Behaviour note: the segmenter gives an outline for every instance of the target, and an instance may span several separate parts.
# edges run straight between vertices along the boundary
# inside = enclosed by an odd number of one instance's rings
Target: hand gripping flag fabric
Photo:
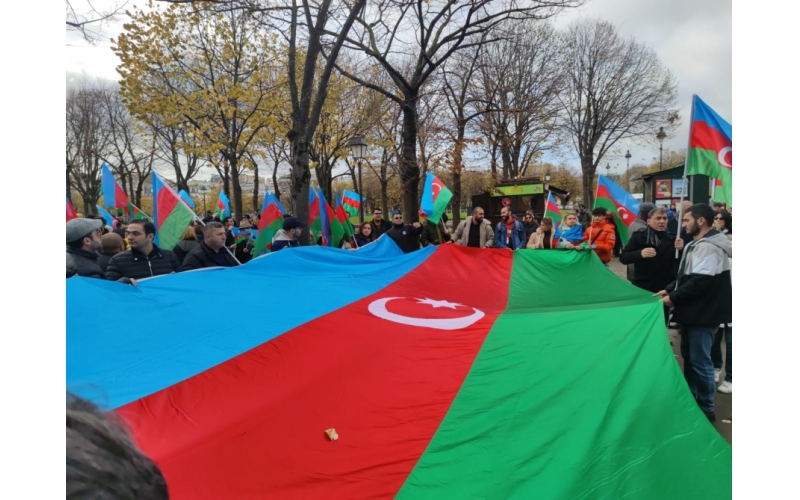
[[[220,222],[226,217],[231,216],[230,202],[224,191],[220,190],[218,198],[217,205],[215,211],[219,216]]]
[[[622,241],[623,245],[627,245],[630,236],[628,230],[629,226],[635,221],[639,211],[639,201],[634,198],[631,194],[615,183],[604,176],[600,175],[598,178],[597,188],[594,207],[602,207],[614,213],[614,221]]]
[[[273,237],[283,226],[283,215],[286,213],[282,206],[275,195],[267,191],[264,198],[262,206],[257,234],[254,245],[253,253],[254,257],[258,255],[265,249],[270,252]]]
[[[660,300],[609,273],[593,252],[523,250],[511,252],[442,245],[403,254],[388,237],[355,252],[315,246],[270,254],[240,266],[166,275],[141,282],[138,287],[79,277],[66,280],[67,389],[114,411],[129,427],[136,443],[163,471],[172,499],[349,499],[372,498],[428,499],[517,498],[566,499],[730,499],[732,451],[695,404],[669,344]],[[148,327],[121,332],[113,322],[98,322],[96,312],[122,304],[148,313]],[[262,321],[244,330],[237,321],[208,322],[208,315],[196,314],[199,303],[214,303],[219,310],[257,310]],[[326,433],[332,428],[339,437],[333,442]]]
[[[445,210],[453,195],[451,191],[446,187],[442,181],[429,172],[426,175],[426,179],[422,194],[420,210],[426,217],[429,220],[435,224],[438,224]]]
[[[702,174],[718,180],[714,193],[715,200],[723,203],[732,204],[732,126],[722,118],[709,106],[696,95],[693,98],[693,113],[691,125],[689,152],[686,168],[686,175]]]
[[[153,215],[156,232],[154,243],[160,247],[171,250],[177,243],[185,230],[194,218],[195,214],[191,210],[182,200],[178,194],[156,173],[152,171],[151,176],[153,191]]]
[[[67,222],[72,219],[77,218],[77,213],[69,198],[70,197],[66,197],[66,220]]]
[[[101,186],[103,197],[103,202],[106,207],[115,208],[121,208],[125,211],[129,211],[129,200],[122,187],[116,180],[109,167],[104,163],[101,164]]]

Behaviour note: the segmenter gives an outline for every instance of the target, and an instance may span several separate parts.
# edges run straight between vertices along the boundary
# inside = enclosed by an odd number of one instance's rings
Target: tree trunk
[[[71,168],[69,164],[67,164],[66,167],[66,195],[71,201],[71,185],[70,180]]]
[[[583,195],[583,202],[590,211],[593,206],[594,202],[594,189],[595,167],[592,161],[592,158],[585,158],[581,158],[582,177]]]
[[[241,220],[243,212],[242,192],[241,188],[239,167],[237,159],[234,154],[231,160],[231,170],[230,168],[233,193],[232,200],[233,204],[232,211],[232,215],[235,214],[235,218],[237,222]]]
[[[259,194],[259,175],[258,164],[254,162],[254,178],[253,201],[253,211],[257,213],[260,207],[258,198]]]
[[[497,178],[497,143],[493,143],[491,151],[491,159],[490,164],[492,179],[493,183]]]
[[[272,178],[273,183],[274,193],[277,199],[280,200],[281,194],[278,183],[277,178],[277,173],[280,161],[277,158],[274,163]]]
[[[291,193],[295,212],[293,215],[305,223],[309,223],[309,191],[311,175],[309,167],[308,141],[302,133],[297,132],[296,128],[302,124],[296,124],[295,129],[290,132],[289,137],[291,142],[292,152]],[[309,232],[308,227],[303,231],[299,244],[304,246],[308,245],[308,236]]]
[[[413,95],[405,100],[402,110],[403,116],[402,145],[402,152],[400,164],[400,172],[402,195],[402,203],[404,222],[408,224],[418,221],[420,168],[417,163],[416,151],[417,131],[417,96]]]

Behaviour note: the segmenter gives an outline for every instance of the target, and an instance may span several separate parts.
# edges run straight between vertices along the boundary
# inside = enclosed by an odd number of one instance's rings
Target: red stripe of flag
[[[692,130],[690,140],[690,148],[698,148],[718,152],[724,148],[732,146],[732,141],[719,131],[711,127],[705,121],[694,121],[692,125]]]
[[[424,263],[380,292],[307,323],[213,368],[117,410],[132,430],[137,445],[160,466],[170,490],[170,497],[199,499],[244,498],[317,499],[392,498],[397,494],[447,413],[497,317],[505,309],[513,256],[509,253],[450,247],[439,247]],[[470,326],[450,331],[399,324],[373,315],[369,308],[377,299],[400,297],[382,306],[393,312],[420,317],[452,317],[472,314],[475,306],[486,314]],[[455,310],[418,303],[412,291],[424,289],[430,298],[461,304]],[[451,280],[430,280],[430,276],[454,262],[461,271]],[[480,273],[482,286],[493,291],[476,304],[472,277]],[[340,439],[330,442],[324,431],[334,427]]]

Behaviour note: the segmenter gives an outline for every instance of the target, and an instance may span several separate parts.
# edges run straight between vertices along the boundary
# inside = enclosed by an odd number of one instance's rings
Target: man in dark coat
[[[199,246],[187,254],[183,262],[182,270],[187,270],[200,269],[210,267],[233,267],[239,265],[235,258],[225,246],[226,238],[226,232],[223,224],[216,222],[208,222],[203,229],[204,237]]]
[[[153,243],[155,236],[155,225],[147,219],[139,219],[130,222],[126,232],[131,250],[118,253],[109,262],[106,274],[107,279],[129,283],[133,280],[180,272],[180,261],[172,250],[161,249]]]
[[[375,208],[373,211],[373,218],[371,222],[373,238],[374,240],[378,238],[392,228],[392,224],[388,221],[382,219],[382,210],[379,208]]]
[[[385,233],[389,237],[402,249],[405,254],[420,249],[419,237],[422,233],[422,227],[419,222],[415,222],[411,225],[403,223],[402,215],[398,213],[392,215],[392,228]]]
[[[77,218],[66,222],[66,242],[67,278],[77,275],[87,277],[103,279],[106,277],[104,271],[98,264],[98,256],[96,252],[102,247],[101,236],[103,221],[93,219]]]

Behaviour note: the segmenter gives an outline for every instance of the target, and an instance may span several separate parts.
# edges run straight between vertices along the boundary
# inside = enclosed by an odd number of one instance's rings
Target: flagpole
[[[693,93],[690,115],[690,131],[687,143],[687,152],[684,163],[684,171],[682,177],[683,188],[681,194],[680,203],[678,209],[678,225],[676,237],[680,239],[682,223],[683,207],[684,199],[688,190],[688,185],[686,173],[687,172],[690,155],[692,131],[693,129],[694,108],[697,95]],[[679,255],[679,251],[676,247],[675,254],[675,258],[678,259]]]

